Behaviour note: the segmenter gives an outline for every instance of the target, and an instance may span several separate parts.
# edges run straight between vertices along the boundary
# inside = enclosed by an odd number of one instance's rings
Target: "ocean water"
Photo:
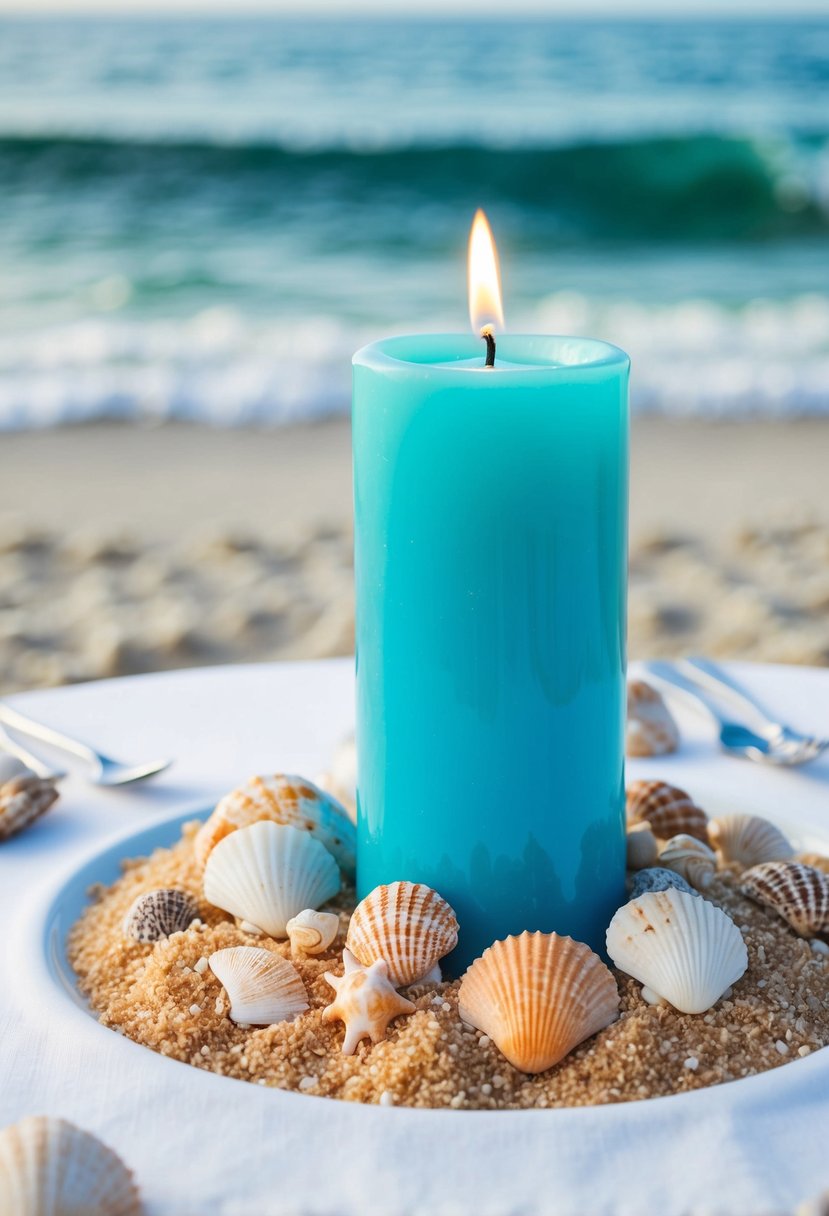
[[[351,351],[373,337],[410,330],[466,330],[465,240],[475,207],[486,208],[500,247],[507,327],[516,332],[588,333],[616,342],[633,355],[633,408],[674,414],[781,415],[829,413],[829,21],[293,21],[245,19],[0,19],[0,428],[42,426],[103,416],[205,419],[220,425],[275,423],[348,410]]]

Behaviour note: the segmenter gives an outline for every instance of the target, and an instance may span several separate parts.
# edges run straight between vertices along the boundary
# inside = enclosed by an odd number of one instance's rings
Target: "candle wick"
[[[485,325],[480,332],[480,336],[486,343],[486,355],[485,366],[489,368],[494,367],[496,350],[496,346],[493,329],[491,325]]]

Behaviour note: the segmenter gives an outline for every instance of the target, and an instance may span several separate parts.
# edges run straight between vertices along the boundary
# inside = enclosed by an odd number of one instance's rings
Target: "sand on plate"
[[[153,670],[252,660],[344,655],[354,651],[350,433],[346,421],[303,426],[226,432],[195,425],[100,424],[4,435],[0,450],[0,692]],[[813,664],[829,663],[829,421],[717,423],[634,419],[631,474],[630,653],[632,658],[702,651],[715,656]]]
[[[739,895],[734,875],[722,872],[705,894],[729,913],[743,933],[749,956],[749,969],[726,997],[704,1015],[684,1016],[665,1004],[651,1006],[642,1001],[639,984],[618,972],[622,1016],[549,1071],[530,1077],[512,1067],[488,1038],[462,1023],[458,1011],[458,982],[414,986],[406,991],[417,1011],[393,1022],[385,1039],[374,1047],[364,1040],[353,1057],[342,1055],[343,1024],[322,1021],[322,1010],[335,999],[323,973],[342,974],[342,950],[354,893],[346,889],[331,907],[341,913],[340,935],[321,957],[292,959],[306,986],[310,1009],[295,1020],[261,1028],[243,1028],[230,1021],[228,996],[207,965],[211,952],[231,945],[256,945],[291,959],[289,944],[242,932],[233,919],[204,900],[192,842],[199,823],[191,823],[176,846],[126,863],[123,877],[109,888],[95,888],[92,902],[69,935],[68,957],[100,1022],[151,1049],[217,1074],[273,1087],[358,1102],[459,1109],[518,1109],[614,1103],[697,1089],[767,1071],[829,1045],[829,949],[796,937],[779,917]],[[200,920],[188,929],[150,946],[124,937],[124,916],[137,895],[166,885],[188,890],[200,902]]]

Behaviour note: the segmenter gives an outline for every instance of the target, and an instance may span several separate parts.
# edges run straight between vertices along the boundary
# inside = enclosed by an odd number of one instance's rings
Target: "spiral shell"
[[[39,777],[15,757],[0,752],[0,841],[10,838],[23,830],[52,807],[59,795],[54,780]]]
[[[230,1017],[234,1022],[249,1025],[268,1025],[292,1019],[309,1008],[307,994],[301,977],[295,967],[279,955],[261,947],[239,946],[222,949],[211,954],[208,960],[209,966],[225,989],[231,1002]]]
[[[309,781],[297,776],[276,775],[272,777],[256,777],[221,800],[195,837],[194,850],[197,862],[204,867],[213,848],[225,837],[236,830],[261,821],[267,821],[307,831],[329,851],[347,877],[353,878],[356,864],[356,830],[345,809],[332,797]]]
[[[319,841],[307,833],[289,826],[263,821],[237,830],[218,843],[208,858],[203,880],[205,898],[212,904],[257,927],[272,937],[286,938],[288,920],[305,909],[317,908],[338,893],[340,886],[340,875],[335,861]]]
[[[653,1004],[664,998],[681,1013],[695,1014],[707,1011],[744,973],[748,964],[747,951],[740,931],[727,914],[710,902],[677,890],[647,893],[627,904],[615,914],[607,931],[607,952],[616,966],[643,984],[642,997]]]
[[[389,885],[376,887],[359,903],[350,920],[345,946],[366,967],[381,957],[388,965],[389,978],[395,987],[411,985],[427,976],[442,957],[457,945],[458,923],[452,908],[439,894],[424,884],[405,882],[396,882]]]
[[[93,1135],[62,1119],[34,1115],[0,1131],[0,1212],[5,1216],[140,1216],[142,1206],[131,1172],[116,1153]]]
[[[459,1011],[462,1019],[487,1034],[510,1063],[522,1073],[540,1073],[554,1066],[579,1044],[616,1020],[619,1008],[619,994],[611,972],[586,945],[558,935],[526,932],[497,941],[472,963],[462,979],[459,992]]]
[[[385,1036],[389,1023],[399,1016],[414,1013],[416,1006],[397,992],[389,977],[387,963],[382,959],[377,959],[369,966],[362,965],[346,948],[343,952],[344,973],[341,977],[329,972],[324,973],[324,979],[336,992],[335,1000],[323,1010],[322,1021],[340,1020],[345,1024],[346,1030],[342,1051],[347,1056],[355,1053],[358,1043],[368,1037],[372,1043],[380,1042]]]
[[[649,823],[654,834],[661,839],[667,840],[678,834],[687,834],[707,843],[707,817],[704,811],[696,805],[685,791],[664,782],[653,780],[637,780],[628,786],[626,795],[628,824],[632,826],[643,821]]]
[[[659,850],[656,838],[647,823],[643,822],[632,827],[628,830],[626,839],[627,861],[627,869],[632,870],[639,870],[651,866],[656,862]]]
[[[736,864],[745,869],[766,862],[792,859],[794,851],[786,836],[774,825],[761,817],[744,814],[729,814],[709,821],[708,829],[710,841],[725,864]]]
[[[632,757],[646,757],[666,754],[676,751],[679,745],[679,731],[660,693],[650,685],[640,680],[629,680],[627,688],[626,754]]]
[[[334,913],[321,912],[311,909],[305,909],[287,922],[286,930],[291,944],[292,955],[317,955],[325,952],[333,943],[339,931],[339,917]]]
[[[690,835],[677,835],[667,842],[659,854],[658,859],[660,866],[674,871],[699,890],[705,890],[711,883],[716,871],[716,855],[706,844]]]
[[[748,897],[778,913],[798,935],[809,938],[829,931],[829,876],[814,868],[798,862],[781,861],[761,864],[750,869],[743,874],[740,889]]]
[[[176,932],[185,930],[198,915],[198,907],[195,900],[185,891],[173,888],[163,888],[150,891],[138,896],[131,906],[125,918],[123,929],[126,936],[143,943],[155,942]]]
[[[672,870],[657,866],[643,869],[636,873],[632,881],[631,892],[631,899],[635,899],[647,892],[658,892],[672,889],[680,891],[699,897],[699,893],[682,877]]]

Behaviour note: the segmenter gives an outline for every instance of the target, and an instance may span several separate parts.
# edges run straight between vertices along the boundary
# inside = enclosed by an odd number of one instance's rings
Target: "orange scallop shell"
[[[439,960],[457,945],[458,923],[452,908],[439,894],[423,883],[396,882],[374,888],[357,906],[350,920],[346,941],[347,948],[361,964],[367,967],[381,958],[388,964],[389,978],[395,987],[410,985],[424,978]]]
[[[661,839],[666,840],[681,834],[690,835],[708,844],[707,816],[685,791],[667,783],[655,780],[636,780],[628,786],[626,796],[628,825],[647,821],[655,835]]]
[[[510,1063],[522,1073],[539,1073],[551,1068],[579,1044],[616,1020],[619,1008],[619,992],[611,972],[589,947],[568,937],[528,931],[496,942],[472,963],[462,979],[459,992],[459,1009],[462,1019],[487,1034]]]

